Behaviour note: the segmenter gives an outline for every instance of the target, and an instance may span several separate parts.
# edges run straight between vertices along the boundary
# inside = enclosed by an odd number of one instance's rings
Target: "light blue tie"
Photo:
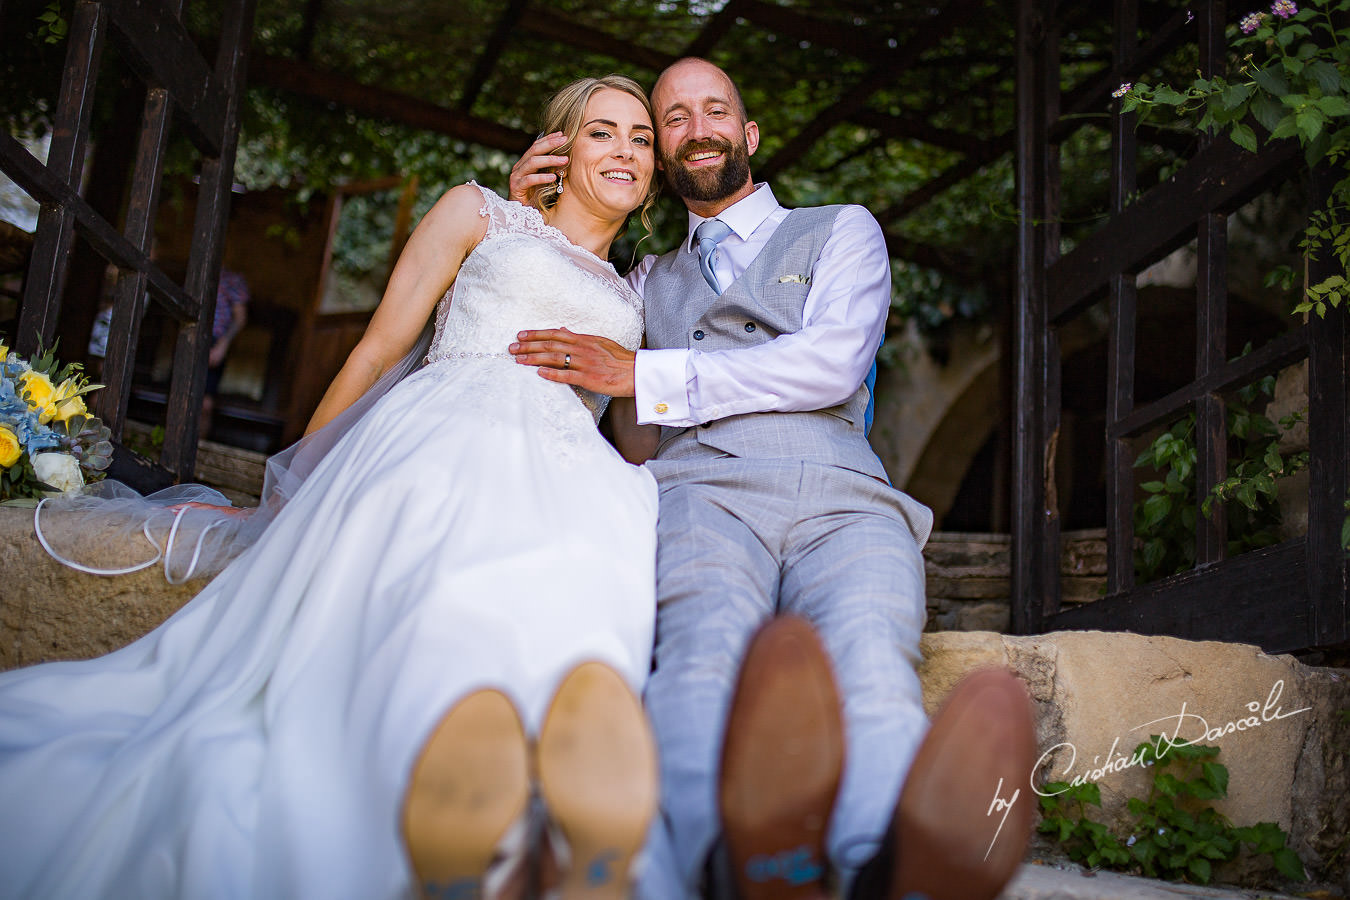
[[[719,219],[710,219],[699,225],[695,231],[700,268],[705,280],[716,294],[720,295],[722,291],[713,268],[713,257],[719,243],[731,233],[731,228]]]

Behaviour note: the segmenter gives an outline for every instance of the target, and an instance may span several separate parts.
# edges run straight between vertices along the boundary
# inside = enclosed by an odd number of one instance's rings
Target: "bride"
[[[138,642],[97,660],[48,664],[0,675],[0,895],[7,897],[251,898],[477,896],[494,847],[528,804],[530,767],[571,857],[561,888],[564,898],[618,898],[656,802],[654,750],[636,696],[649,668],[654,612],[656,485],[645,469],[627,464],[594,427],[608,398],[569,388],[513,361],[506,349],[521,329],[559,328],[603,334],[634,350],[642,333],[641,302],[603,259],[628,215],[654,201],[652,118],[643,90],[628,78],[609,76],[569,84],[549,104],[543,129],[572,135],[571,162],[541,196],[542,214],[470,183],[448,191],[422,219],[398,262],[379,310],[314,414],[310,432],[334,422],[412,350],[433,311],[436,328],[424,366],[392,387],[337,439],[257,540],[168,622]],[[557,369],[593,363],[563,358]]]

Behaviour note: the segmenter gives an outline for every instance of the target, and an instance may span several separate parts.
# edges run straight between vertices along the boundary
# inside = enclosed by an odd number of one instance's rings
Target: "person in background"
[[[212,342],[208,357],[207,378],[202,401],[199,435],[205,437],[210,435],[215,403],[229,348],[233,340],[247,324],[247,311],[250,293],[246,280],[238,273],[222,267],[219,279],[212,330]]]

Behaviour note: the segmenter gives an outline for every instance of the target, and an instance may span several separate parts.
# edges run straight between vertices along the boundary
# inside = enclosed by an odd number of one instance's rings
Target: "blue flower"
[[[5,409],[0,409],[0,422],[10,426],[18,436],[20,443],[31,457],[33,453],[59,445],[59,435],[46,425],[40,423],[36,412],[25,407],[22,412],[11,412]]]

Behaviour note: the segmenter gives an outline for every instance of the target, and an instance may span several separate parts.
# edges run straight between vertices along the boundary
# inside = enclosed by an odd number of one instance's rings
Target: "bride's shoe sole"
[[[506,830],[524,813],[529,795],[528,745],[519,715],[509,698],[495,690],[480,690],[462,699],[443,717],[426,741],[414,766],[405,798],[402,819],[403,835],[421,896],[451,900],[476,900],[482,895],[483,877]]]
[[[565,678],[554,697],[538,739],[537,758],[541,791],[550,815],[566,838],[570,863],[559,884],[561,900],[624,900],[630,892],[630,870],[634,857],[641,850],[658,803],[658,778],[655,742],[640,702],[621,676],[607,665],[592,662],[579,665]]]

